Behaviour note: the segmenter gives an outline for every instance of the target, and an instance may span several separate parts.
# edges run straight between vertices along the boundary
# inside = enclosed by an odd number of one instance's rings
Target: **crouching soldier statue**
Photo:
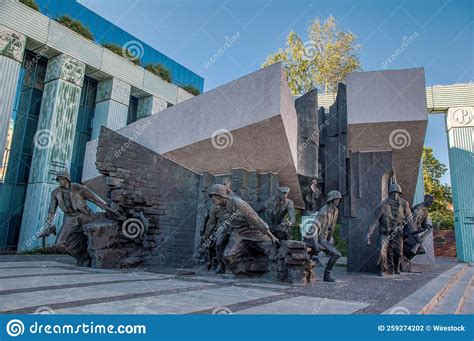
[[[413,231],[412,217],[408,202],[398,196],[402,193],[401,187],[396,183],[392,183],[389,188],[389,196],[381,202],[381,204],[376,208],[374,216],[374,223],[368,229],[366,237],[366,244],[371,245],[371,237],[376,228],[379,227],[379,235],[377,247],[379,254],[378,264],[379,268],[378,274],[382,277],[385,273],[392,274],[400,274],[400,269],[403,253],[404,234],[408,231]]]
[[[296,222],[294,204],[292,200],[288,199],[289,189],[288,187],[278,187],[278,193],[266,200],[258,212],[262,212],[262,217],[264,220],[270,227],[271,232],[280,240],[291,240],[292,228]]]
[[[119,212],[109,206],[99,197],[84,185],[72,182],[69,174],[66,170],[58,174],[56,178],[60,186],[53,190],[50,203],[46,225],[49,226],[39,237],[45,237],[51,234],[56,234],[56,229],[53,223],[57,207],[59,206],[64,213],[64,220],[59,234],[56,240],[56,247],[75,258],[78,266],[90,267],[91,261],[87,249],[87,237],[84,233],[83,229],[83,225],[91,222],[95,217],[87,205],[88,200],[101,208],[110,212],[115,216],[120,216]]]
[[[325,252],[329,257],[325,270],[323,280],[327,282],[336,282],[331,276],[332,270],[341,254],[334,245],[332,241],[335,228],[338,217],[338,206],[342,197],[341,193],[336,190],[328,192],[326,204],[319,210],[312,225],[311,230],[304,236],[304,240],[311,249],[311,253],[317,256],[320,250]]]
[[[248,257],[253,259],[256,254],[264,254],[272,264],[277,258],[277,247],[278,239],[271,233],[268,226],[258,215],[249,204],[236,195],[229,195],[224,185],[216,184],[209,189],[209,194],[216,206],[226,209],[229,215],[224,223],[230,228],[230,235],[228,243],[224,249],[223,258],[226,268],[235,273],[243,272],[238,265]],[[219,272],[223,272],[223,269],[219,269]]]

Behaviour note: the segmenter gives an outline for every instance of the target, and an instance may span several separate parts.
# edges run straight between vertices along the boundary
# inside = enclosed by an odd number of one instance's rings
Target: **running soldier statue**
[[[56,228],[53,223],[57,207],[59,206],[64,213],[64,220],[59,234],[56,240],[56,246],[60,249],[64,250],[69,254],[76,259],[77,265],[87,267],[91,266],[91,261],[87,249],[87,237],[84,233],[82,226],[92,221],[95,217],[87,205],[88,200],[103,209],[109,211],[112,215],[117,216],[121,215],[118,211],[110,207],[99,197],[84,185],[72,182],[68,171],[61,171],[56,178],[60,185],[51,194],[51,198],[46,225],[49,226],[39,237],[45,237],[51,234],[56,234]]]
[[[287,240],[291,239],[292,229],[295,223],[295,212],[293,200],[288,199],[289,187],[278,187],[278,193],[267,200],[265,202],[259,210],[261,212],[263,220],[270,226],[270,231],[280,240]]]
[[[379,227],[379,237],[377,247],[379,251],[379,256],[378,263],[379,269],[378,274],[382,277],[385,273],[392,274],[400,274],[400,268],[403,252],[404,232],[413,230],[412,217],[408,202],[401,198],[400,195],[402,192],[401,187],[396,183],[392,183],[389,188],[389,194],[387,198],[383,200],[376,210],[374,216],[374,223],[368,229],[366,236],[366,244],[371,245],[371,237],[376,228]]]
[[[208,192],[215,205],[221,208],[225,208],[229,214],[226,224],[230,229],[230,233],[229,241],[224,250],[223,257],[226,267],[234,273],[238,272],[236,265],[246,256],[254,257],[255,253],[264,254],[268,259],[271,262],[276,260],[277,252],[276,244],[278,243],[278,239],[271,233],[268,226],[251,207],[251,206],[239,197],[235,195],[229,195],[224,185],[218,184],[214,184]]]
[[[429,213],[428,209],[433,205],[434,198],[431,194],[424,195],[424,201],[421,203],[414,206],[412,211],[413,221],[413,230],[406,232],[404,243],[404,254],[407,259],[410,260],[417,255],[425,254],[426,250],[422,244],[426,237],[430,232],[432,228],[432,223],[429,217]]]
[[[320,251],[324,251],[329,257],[329,259],[325,269],[323,280],[327,282],[336,282],[331,276],[332,270],[341,254],[333,244],[333,236],[338,216],[338,206],[342,197],[341,193],[336,190],[328,192],[326,203],[318,212],[312,225],[310,232],[306,231],[306,235],[304,236],[304,240],[311,249],[311,254],[316,256]]]

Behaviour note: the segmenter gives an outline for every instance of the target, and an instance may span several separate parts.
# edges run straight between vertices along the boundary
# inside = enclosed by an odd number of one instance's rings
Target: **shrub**
[[[21,3],[37,11],[39,11],[39,9],[38,5],[37,5],[35,0],[20,0]]]
[[[337,224],[333,235],[333,241],[335,246],[341,253],[343,257],[347,257],[348,252],[348,248],[347,241],[342,238],[341,237],[340,228],[340,224]]]
[[[448,210],[444,211],[438,211],[430,212],[429,215],[430,219],[431,218],[433,225],[434,228],[440,230],[453,230],[454,228],[454,215],[452,211]]]
[[[198,89],[191,85],[188,85],[181,87],[188,92],[196,96],[197,96],[201,93],[200,92]]]
[[[133,57],[133,56],[129,50],[125,50],[125,49],[116,44],[110,43],[106,43],[102,45],[102,46],[115,53],[118,55],[123,57],[129,60],[135,64],[138,65],[141,63],[140,58],[137,58]]]
[[[73,19],[66,15],[64,15],[56,19],[56,21],[72,30],[86,38],[93,41],[94,39],[93,35],[92,34],[88,28],[83,25],[80,21]]]
[[[171,72],[165,67],[161,64],[158,63],[154,64],[146,64],[145,69],[151,72],[160,77],[164,80],[168,82],[171,82]]]

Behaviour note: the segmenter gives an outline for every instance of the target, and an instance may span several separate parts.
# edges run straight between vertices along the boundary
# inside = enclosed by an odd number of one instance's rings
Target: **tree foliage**
[[[337,84],[343,80],[347,74],[360,69],[358,50],[360,46],[356,44],[356,37],[351,31],[344,31],[338,27],[334,18],[330,16],[325,22],[317,18],[311,22],[308,28],[309,41],[304,42],[296,32],[292,31],[288,35],[285,48],[280,48],[276,53],[268,55],[263,67],[276,63],[282,62],[286,72],[290,89],[294,95],[303,94],[315,88],[325,92],[337,90]]]
[[[449,185],[441,183],[441,177],[447,172],[447,166],[440,162],[433,154],[433,149],[431,148],[424,147],[422,155],[423,165],[423,173],[425,192],[434,195],[434,204],[430,208],[430,216],[435,227],[439,229],[454,229],[454,218],[452,208],[452,191]]]
[[[37,11],[39,11],[39,8],[35,0],[20,0],[20,2],[33,9]]]

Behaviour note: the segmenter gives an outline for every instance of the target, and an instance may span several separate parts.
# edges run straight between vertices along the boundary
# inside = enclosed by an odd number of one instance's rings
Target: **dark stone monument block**
[[[349,221],[348,246],[348,271],[353,272],[371,272],[376,273],[378,269],[377,263],[379,254],[375,242],[368,246],[364,242],[368,227],[374,223],[374,212],[376,208],[388,194],[388,186],[390,177],[393,175],[393,167],[392,152],[388,151],[383,152],[361,152],[351,153],[351,177],[350,190],[351,209]],[[378,230],[377,228],[372,237],[373,242],[378,239]]]

